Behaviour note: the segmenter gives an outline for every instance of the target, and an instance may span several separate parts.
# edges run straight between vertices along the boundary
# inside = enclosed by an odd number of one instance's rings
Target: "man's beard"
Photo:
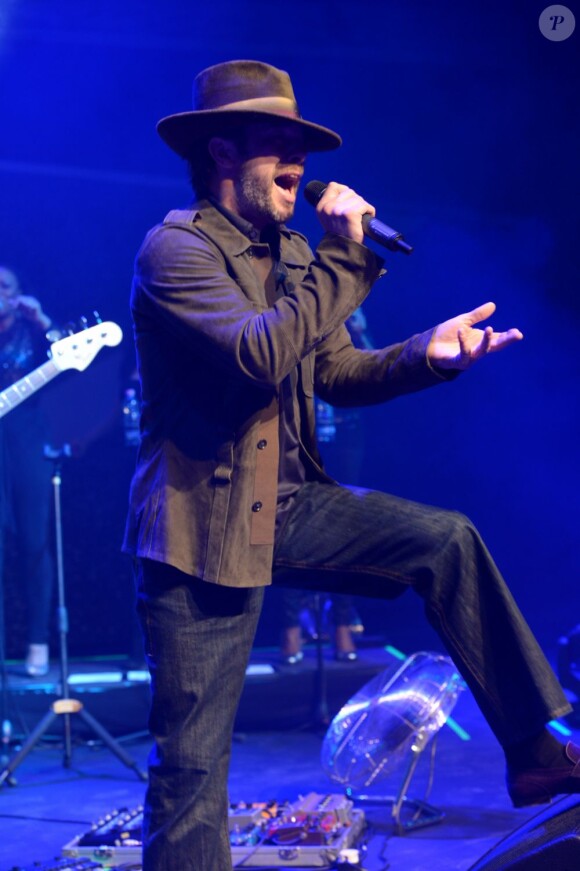
[[[276,207],[273,200],[271,187],[266,187],[266,182],[243,170],[236,185],[236,190],[238,206],[243,217],[258,226],[272,224],[282,224],[292,217],[294,210],[293,206],[287,206],[282,209]]]

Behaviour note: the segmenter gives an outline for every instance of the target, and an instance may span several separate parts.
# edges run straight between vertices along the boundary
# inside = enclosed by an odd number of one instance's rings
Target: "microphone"
[[[378,243],[393,251],[401,251],[409,256],[412,252],[414,248],[405,242],[401,233],[390,227],[369,214],[362,215],[362,226],[364,234]],[[313,206],[316,206],[327,188],[327,184],[318,180],[312,180],[305,185],[304,195],[308,203]]]

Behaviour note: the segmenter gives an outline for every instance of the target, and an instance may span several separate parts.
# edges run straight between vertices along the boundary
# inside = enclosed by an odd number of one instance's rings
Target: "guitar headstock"
[[[100,323],[58,340],[51,345],[51,360],[61,372],[67,369],[76,369],[81,372],[91,363],[98,352],[105,346],[114,347],[122,341],[122,330],[116,323],[108,321]]]

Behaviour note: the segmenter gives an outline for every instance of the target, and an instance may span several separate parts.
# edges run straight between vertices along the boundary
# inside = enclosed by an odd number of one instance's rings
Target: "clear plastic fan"
[[[397,668],[382,672],[361,688],[343,707],[330,724],[324,739],[321,752],[322,766],[331,779],[348,787],[368,787],[380,778],[389,774],[405,760],[412,760],[403,786],[406,790],[420,754],[430,740],[446,722],[465,684],[449,658],[435,653],[419,652],[411,656]]]

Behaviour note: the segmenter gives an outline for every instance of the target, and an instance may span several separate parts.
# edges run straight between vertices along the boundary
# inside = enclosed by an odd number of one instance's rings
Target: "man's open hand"
[[[427,353],[430,363],[440,368],[465,370],[476,361],[490,352],[498,351],[522,339],[524,335],[515,327],[504,332],[497,332],[490,326],[481,329],[474,326],[490,317],[496,310],[495,303],[488,302],[467,313],[455,317],[437,326],[428,347]]]

